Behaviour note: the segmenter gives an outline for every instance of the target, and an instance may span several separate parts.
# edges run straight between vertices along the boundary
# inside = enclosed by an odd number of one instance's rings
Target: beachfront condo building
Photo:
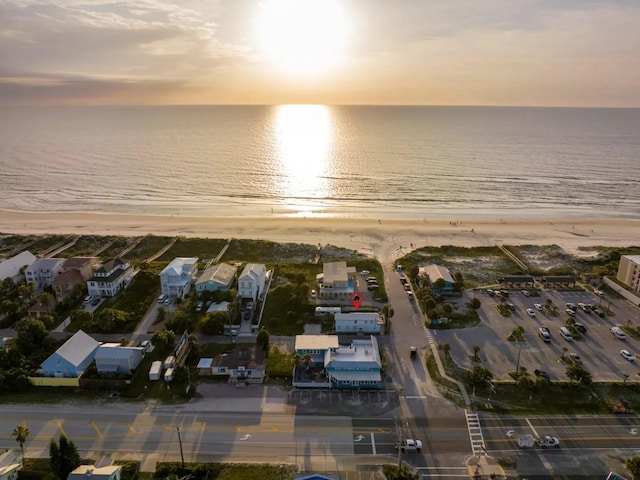
[[[328,262],[323,264],[323,273],[317,276],[318,288],[319,290],[318,295],[320,299],[338,298],[347,299],[355,290],[355,278],[356,270],[354,266],[349,267],[345,261],[339,261],[337,262]]]
[[[617,277],[618,280],[627,285],[633,290],[638,293],[640,293],[640,255],[623,255],[620,259]]]

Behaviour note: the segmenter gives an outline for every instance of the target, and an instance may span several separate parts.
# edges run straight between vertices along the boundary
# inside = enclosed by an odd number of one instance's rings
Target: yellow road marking
[[[62,436],[63,434],[66,438],[67,436],[64,429],[62,425],[62,421],[58,420],[57,419],[56,423],[60,432]]]
[[[103,439],[104,437],[104,436],[100,430],[95,422],[92,422],[91,424],[96,432],[98,436],[99,439]]]
[[[132,433],[138,433],[135,429],[133,425],[131,424],[127,424],[129,428],[129,431]]]

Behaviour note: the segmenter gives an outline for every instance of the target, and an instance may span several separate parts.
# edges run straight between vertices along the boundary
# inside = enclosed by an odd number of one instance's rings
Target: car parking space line
[[[537,432],[528,418],[525,419],[528,425],[531,429],[535,437],[539,437],[539,436]]]

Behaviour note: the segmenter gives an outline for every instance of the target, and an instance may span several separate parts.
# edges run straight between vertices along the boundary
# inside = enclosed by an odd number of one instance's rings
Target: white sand
[[[512,245],[558,245],[571,253],[577,253],[579,247],[600,246],[628,246],[640,244],[640,221],[613,219],[564,219],[491,221],[472,219],[459,221],[455,224],[441,220],[427,221],[352,219],[234,218],[218,218],[76,213],[25,213],[0,210],[0,232],[7,234],[42,234],[51,233],[137,236],[147,234],[194,237],[263,239],[279,242],[296,242],[314,244],[328,244],[355,249],[374,256],[382,261],[391,261],[413,248],[426,245],[490,246],[499,244]]]

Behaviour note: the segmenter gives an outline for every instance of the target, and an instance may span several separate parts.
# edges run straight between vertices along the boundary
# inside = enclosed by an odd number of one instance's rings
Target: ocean
[[[20,211],[129,213],[157,215],[253,217],[257,216],[387,218],[419,219],[440,218],[545,218],[549,217],[640,218],[640,109],[607,109],[286,105],[282,106],[24,107],[0,108],[0,209]]]

